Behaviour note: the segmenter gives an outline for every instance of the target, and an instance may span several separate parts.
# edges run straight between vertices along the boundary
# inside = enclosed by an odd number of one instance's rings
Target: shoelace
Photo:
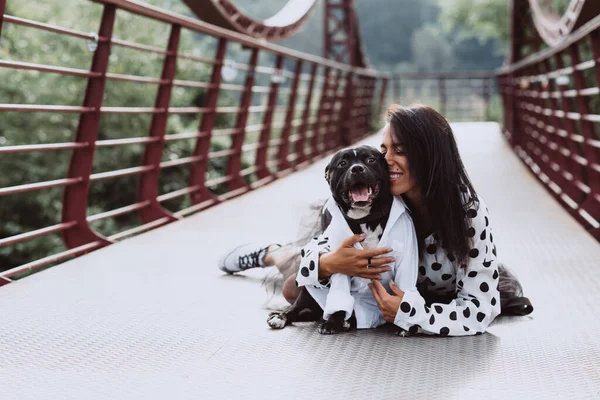
[[[239,265],[242,270],[250,268],[255,268],[260,266],[260,262],[259,258],[261,253],[266,250],[266,248],[241,256],[239,256]]]

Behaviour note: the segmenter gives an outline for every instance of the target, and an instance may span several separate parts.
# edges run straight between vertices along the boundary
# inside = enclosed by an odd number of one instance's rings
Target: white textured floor
[[[501,138],[498,126],[492,123],[454,124],[464,160],[476,187],[490,208],[500,258],[516,272],[535,308],[532,316],[497,320],[485,335],[461,338],[397,338],[387,329],[321,337],[311,323],[270,332],[265,322],[266,304],[277,305],[282,299],[272,299],[260,282],[267,271],[253,271],[241,276],[225,276],[216,269],[218,254],[236,243],[246,241],[285,241],[295,236],[298,220],[307,203],[328,194],[323,178],[324,161],[273,184],[179,222],[88,255],[0,288],[0,399],[316,399],[349,398],[402,399],[600,399],[600,269],[600,245],[576,224],[534,179]],[[379,138],[373,137],[366,142],[377,145]]]

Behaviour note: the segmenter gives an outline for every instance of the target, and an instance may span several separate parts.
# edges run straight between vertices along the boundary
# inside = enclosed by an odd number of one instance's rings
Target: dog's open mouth
[[[349,191],[344,194],[345,199],[347,203],[354,207],[360,208],[369,206],[371,204],[378,194],[380,189],[379,184],[372,185],[368,185],[363,183],[358,183],[352,187]]]

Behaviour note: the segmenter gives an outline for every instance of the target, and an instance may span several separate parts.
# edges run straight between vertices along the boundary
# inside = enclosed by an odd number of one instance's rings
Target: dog
[[[393,200],[390,190],[388,165],[383,154],[375,148],[367,146],[337,151],[325,169],[325,178],[330,188],[333,199],[339,208],[350,230],[356,234],[364,233],[366,237],[362,243],[363,248],[373,248],[378,245],[387,224]],[[270,313],[267,322],[272,329],[280,329],[294,322],[322,320],[318,328],[321,334],[334,334],[356,329],[356,318],[354,314],[346,321],[346,311],[334,311],[327,319],[323,318],[324,311],[305,286],[303,287],[296,301],[286,311]],[[326,208],[322,214],[321,226],[325,232],[332,220],[331,214]]]

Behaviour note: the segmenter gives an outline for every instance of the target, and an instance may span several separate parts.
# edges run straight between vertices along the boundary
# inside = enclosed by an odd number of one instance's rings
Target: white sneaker
[[[264,258],[267,252],[267,249],[272,245],[264,246],[253,244],[244,244],[235,248],[220,259],[218,265],[219,269],[227,273],[231,274],[253,268],[271,266],[264,263]]]

